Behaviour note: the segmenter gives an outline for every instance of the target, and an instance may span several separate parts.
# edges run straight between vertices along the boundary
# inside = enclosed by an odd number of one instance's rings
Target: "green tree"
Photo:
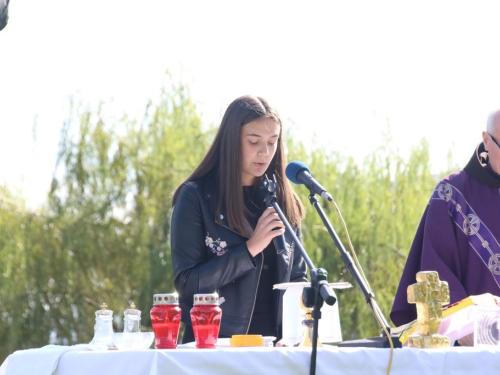
[[[308,156],[300,144],[289,143],[290,159],[303,159],[314,173],[315,178],[320,181],[332,194],[344,218],[349,235],[363,271],[376,296],[376,300],[388,322],[390,309],[394,296],[416,229],[436,181],[430,172],[428,146],[423,140],[420,145],[412,150],[409,160],[405,161],[389,148],[381,148],[367,157],[362,165],[357,165],[352,157],[347,158],[335,153],[328,153],[323,150],[313,150]],[[371,310],[346,267],[335,244],[316,211],[305,199],[307,192],[303,187],[296,187],[297,192],[306,205],[307,213],[302,225],[305,248],[316,267],[325,268],[329,274],[329,281],[348,281],[354,285],[354,289],[338,290],[340,314],[344,340],[380,335],[380,330]],[[350,253],[348,240],[341,221],[335,207],[320,199],[320,204],[346,250]]]
[[[122,330],[122,313],[132,301],[143,313],[142,325],[150,330],[149,311],[154,293],[174,292],[169,240],[172,193],[201,160],[213,138],[215,128],[204,127],[187,87],[181,84],[167,83],[158,100],[149,102],[140,121],[124,116],[116,120],[108,112],[108,106],[103,104],[93,108],[74,103],[62,130],[57,165],[47,203],[39,214],[26,210],[23,201],[5,187],[0,186],[0,360],[17,349],[38,347],[51,343],[70,345],[90,341],[93,335],[95,312],[104,301],[115,312],[114,331]],[[408,160],[404,160],[390,146],[382,147],[360,163],[349,157],[317,148],[310,151],[289,131],[286,135],[289,160],[301,160],[308,164],[315,176],[333,195],[341,211],[360,262],[385,317],[389,320],[389,311],[415,231],[436,181],[430,172],[428,146],[424,141],[412,151]],[[354,281],[342,261],[338,250],[313,207],[307,201],[307,191],[297,185],[296,191],[305,203],[307,215],[302,225],[305,248],[315,265],[329,271],[329,281]],[[344,340],[379,335],[379,328],[361,293],[354,284],[354,289],[337,290]],[[321,200],[321,205],[347,251],[348,241],[335,207]]]
[[[29,222],[37,221],[37,218],[25,209],[25,203],[5,186],[0,186],[0,311],[0,362],[4,359],[8,354],[22,345],[23,339],[29,338],[31,332],[24,323],[28,323],[32,312],[36,307],[32,297],[35,292],[34,285],[29,288],[25,288],[25,280],[30,276],[27,264],[29,253],[25,242],[28,236],[27,226]]]
[[[171,197],[174,190],[190,172],[204,154],[213,133],[202,129],[201,121],[187,88],[181,84],[171,84],[162,93],[157,103],[150,102],[140,123],[125,116],[113,123],[106,116],[106,106],[102,104],[94,110],[73,103],[68,119],[62,130],[56,171],[53,180],[45,216],[24,215],[8,207],[0,207],[0,232],[7,234],[0,239],[2,259],[9,259],[1,264],[4,283],[0,287],[2,302],[2,323],[0,330],[0,338],[6,343],[2,346],[2,358],[17,349],[43,346],[49,343],[66,344],[89,342],[93,336],[94,313],[104,301],[115,314],[115,330],[122,330],[121,318],[124,311],[132,301],[143,311],[142,325],[150,326],[149,315],[153,293],[174,292],[168,240]]]

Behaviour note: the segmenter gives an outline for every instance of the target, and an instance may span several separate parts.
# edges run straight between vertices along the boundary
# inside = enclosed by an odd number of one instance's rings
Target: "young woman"
[[[251,96],[243,96],[233,101],[226,111],[217,134],[208,152],[200,164],[191,175],[176,191],[173,197],[173,211],[171,221],[171,251],[175,282],[182,311],[182,321],[186,326],[182,343],[194,341],[190,317],[194,294],[217,292],[224,301],[220,306],[223,311],[219,337],[230,337],[234,334],[258,334],[281,338],[281,291],[273,291],[273,284],[294,281],[306,281],[306,265],[291,236],[273,208],[267,208],[259,189],[264,173],[271,179],[275,176],[278,183],[276,194],[278,205],[301,240],[300,223],[304,213],[304,208],[285,176],[286,165],[282,140],[282,124],[278,114],[263,98]],[[283,234],[285,238],[287,250],[277,255],[272,239]]]

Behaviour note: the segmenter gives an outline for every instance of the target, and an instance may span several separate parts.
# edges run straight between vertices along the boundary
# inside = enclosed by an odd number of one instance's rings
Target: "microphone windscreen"
[[[286,173],[286,177],[292,182],[296,184],[303,184],[297,179],[298,173],[304,170],[308,172],[309,174],[311,173],[307,165],[299,161],[293,161],[288,164],[288,165],[285,172]]]

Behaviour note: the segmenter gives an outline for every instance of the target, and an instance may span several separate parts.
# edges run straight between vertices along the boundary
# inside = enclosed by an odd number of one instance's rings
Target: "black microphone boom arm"
[[[313,328],[312,347],[310,367],[310,375],[314,375],[316,370],[317,347],[319,320],[321,316],[321,307],[324,302],[332,306],[336,303],[337,299],[327,280],[327,273],[325,269],[315,267],[290,224],[284,215],[277,202],[276,194],[270,192],[265,198],[266,206],[273,207],[285,226],[286,229],[291,236],[310,270],[311,284],[311,288],[304,288],[302,301],[306,307],[313,307]],[[266,175],[264,180],[270,181]],[[311,294],[313,294],[311,299]]]

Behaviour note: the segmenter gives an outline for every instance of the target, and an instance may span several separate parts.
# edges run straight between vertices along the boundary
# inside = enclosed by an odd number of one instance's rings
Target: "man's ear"
[[[489,134],[485,131],[483,131],[482,134],[483,143],[486,151],[488,151],[488,146],[487,146],[490,140]]]

